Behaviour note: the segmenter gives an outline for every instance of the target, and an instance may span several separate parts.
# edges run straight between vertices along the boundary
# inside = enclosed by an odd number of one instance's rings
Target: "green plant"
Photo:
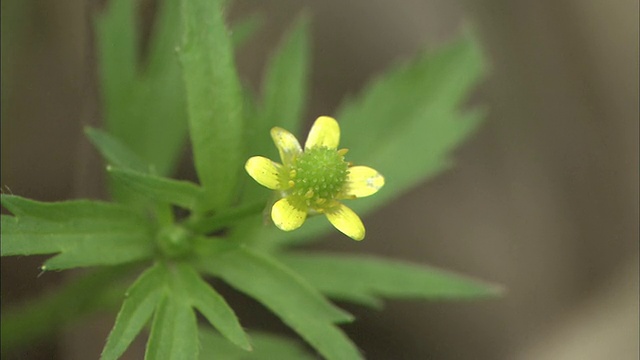
[[[2,351],[24,344],[95,310],[114,307],[124,298],[101,358],[116,360],[150,322],[146,359],[234,357],[261,358],[302,358],[309,355],[293,341],[262,333],[246,333],[232,308],[205,278],[218,278],[264,305],[327,359],[361,358],[361,353],[337,325],[354,319],[326,298],[379,307],[383,298],[451,299],[496,296],[501,288],[424,266],[368,256],[308,252],[298,248],[332,229],[323,217],[310,217],[300,229],[288,232],[264,224],[262,212],[276,200],[242,171],[251,155],[276,156],[268,131],[275,126],[299,133],[306,96],[309,54],[309,19],[301,15],[269,61],[260,98],[241,85],[236,73],[232,53],[259,25],[254,18],[234,25],[230,34],[225,27],[221,0],[162,0],[147,58],[139,60],[134,1],[113,0],[97,22],[101,81],[106,131],[88,128],[86,133],[106,161],[112,202],[84,200],[44,203],[3,193],[1,202],[14,216],[2,215],[2,256],[56,254],[42,265],[43,272],[83,267],[101,267],[57,292],[2,317]],[[364,215],[451,165],[449,152],[472,132],[482,119],[482,111],[459,111],[460,104],[483,73],[483,58],[472,36],[466,36],[437,52],[421,54],[373,81],[360,95],[343,103],[336,115],[351,160],[372,165],[386,176],[386,183],[377,195],[353,203],[353,209]],[[199,184],[169,178],[189,134]],[[307,187],[298,196],[324,202]],[[348,234],[358,240],[365,235],[358,228]],[[197,322],[196,311],[216,330]],[[176,217],[175,207],[188,210],[188,216]],[[332,208],[319,205],[311,209],[329,213]],[[315,175],[317,157],[308,155]],[[375,191],[383,186],[375,172]]]

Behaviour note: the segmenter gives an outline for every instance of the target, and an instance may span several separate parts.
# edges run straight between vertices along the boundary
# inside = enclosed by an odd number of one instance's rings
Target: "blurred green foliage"
[[[363,355],[338,325],[354,318],[331,302],[331,298],[380,308],[382,298],[455,299],[497,296],[501,288],[425,266],[381,258],[289,251],[289,247],[320,236],[330,228],[324,219],[314,218],[297,231],[285,233],[262,224],[261,210],[268,204],[268,193],[257,185],[242,180],[241,168],[248,155],[275,156],[267,131],[277,125],[296,133],[300,130],[307,97],[310,54],[309,15],[299,15],[268,62],[260,97],[256,98],[241,85],[234,63],[234,49],[260,28],[261,17],[247,18],[227,29],[221,0],[161,0],[147,57],[140,58],[135,1],[113,0],[96,21],[102,91],[105,110],[105,130],[87,129],[87,135],[105,159],[114,203],[86,200],[44,203],[12,195],[2,195],[1,202],[14,215],[2,215],[2,256],[54,254],[43,266],[43,270],[104,266],[50,296],[2,317],[2,353],[99,309],[114,307],[116,302],[124,299],[101,358],[117,359],[145,327],[151,324],[146,359],[208,359],[214,357],[237,359],[303,358],[310,355],[296,342],[273,335],[245,332],[232,307],[204,278],[218,278],[263,304],[326,359],[357,359]],[[387,176],[387,184],[380,194],[353,205],[360,214],[370,212],[451,165],[450,151],[472,133],[483,117],[480,110],[462,111],[460,106],[483,74],[483,57],[473,37],[466,35],[436,53],[423,53],[374,80],[356,96],[345,101],[337,112],[344,144],[354,162],[370,164]],[[189,134],[199,184],[170,178]],[[122,299],[124,273],[138,275]],[[185,219],[174,216],[174,206],[190,213]],[[196,311],[217,331],[197,322]]]

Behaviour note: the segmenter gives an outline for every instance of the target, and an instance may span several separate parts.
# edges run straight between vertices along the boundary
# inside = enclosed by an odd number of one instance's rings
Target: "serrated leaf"
[[[112,265],[147,259],[153,255],[154,248],[151,241],[149,229],[142,227],[135,227],[123,226],[123,223],[98,222],[82,220],[66,223],[61,223],[31,218],[19,218],[3,215],[1,219],[2,227],[2,237],[1,248],[2,256],[47,254],[60,253],[44,263],[43,270],[65,269],[77,267]]]
[[[145,163],[142,159],[118,139],[101,130],[89,127],[85,127],[85,133],[104,158],[109,164],[120,167],[134,170],[140,172],[146,173],[150,172],[149,165]]]
[[[395,68],[371,83],[357,98],[347,101],[336,114],[341,127],[341,145],[349,149],[347,159],[358,165],[372,166],[385,176],[385,186],[373,196],[346,204],[362,216],[429,178],[451,166],[450,152],[474,131],[483,117],[483,111],[461,112],[457,109],[473,87],[481,78],[484,72],[484,64],[481,52],[473,37],[468,36],[435,53],[425,53],[408,63]],[[261,235],[261,241],[265,244],[287,244],[323,234],[331,228],[326,219],[313,219],[299,230],[287,233],[272,229],[265,230]]]
[[[46,270],[88,266],[112,265],[150,258],[154,252],[151,238],[151,230],[147,222],[137,214],[120,205],[83,200],[52,203],[44,203],[26,199],[11,195],[2,195],[2,203],[10,210],[15,212],[16,216],[1,215],[2,233],[1,256],[61,253],[46,261],[42,269]]]
[[[295,134],[299,132],[302,123],[302,115],[306,101],[308,86],[310,48],[309,39],[309,18],[303,14],[297,18],[291,29],[284,37],[282,42],[268,62],[263,83],[263,99],[261,115],[258,123],[251,125],[257,132],[256,140],[252,143],[261,145],[253,149],[252,155],[278,156],[269,134],[270,129],[275,126],[282,127]]]
[[[230,340],[243,348],[250,349],[250,344],[232,309],[225,302],[198,274],[190,265],[156,263],[153,267],[149,268],[131,287],[122,307],[103,353],[102,359],[116,359],[123,353],[155,312],[146,351],[145,359],[196,359],[198,354],[197,322],[193,307],[201,311],[210,322]]]
[[[242,247],[224,253],[200,263],[203,270],[211,275],[220,277],[233,287],[259,301],[280,318],[327,359],[358,359],[362,357],[353,343],[334,323],[353,320],[351,315],[337,308],[326,300],[312,287],[296,274],[274,259],[266,255]]]
[[[122,168],[135,170],[141,173],[156,173],[155,168],[148,164],[119,139],[103,131],[88,127],[84,130],[90,140],[101,154],[104,159],[110,166],[114,165]],[[109,181],[109,189],[112,197],[119,202],[135,206],[143,209],[148,206],[150,202],[121,184],[117,182]]]
[[[400,261],[377,258],[370,256],[355,256],[335,254],[302,254],[291,253],[280,256],[281,260],[297,272],[324,294],[332,298],[374,307],[381,306],[382,298],[419,299],[429,300],[486,298],[497,296],[504,290],[499,286],[485,283],[446,271],[423,265],[418,265]]]
[[[113,328],[110,333],[105,347],[102,352],[101,360],[115,360],[119,358],[130,345],[135,338],[142,330],[146,323],[150,320],[153,313],[162,296],[162,290],[164,286],[163,277],[163,269],[157,264],[144,271],[127,291],[126,297],[118,314]]]
[[[155,314],[145,354],[145,360],[197,360],[199,348],[198,339],[198,331],[195,313],[189,304],[183,301],[179,297],[166,295],[162,299]]]
[[[176,266],[176,274],[179,279],[180,285],[185,290],[185,294],[189,299],[189,303],[199,311],[209,322],[213,326],[227,339],[239,347],[246,350],[251,350],[251,345],[235,314],[221,295],[216,292],[210,285],[206,283],[194,269],[190,266],[182,264]]]
[[[481,110],[462,112],[458,109],[473,88],[483,78],[485,66],[481,51],[474,37],[467,34],[460,39],[434,54],[429,52],[422,54],[408,65],[400,67],[370,85],[364,94],[357,100],[345,103],[338,112],[342,132],[343,146],[350,149],[349,156],[350,160],[373,167],[386,176],[386,185],[377,195],[353,203],[354,210],[365,213],[394,198],[403,192],[449,167],[451,162],[449,153],[475,130],[485,115]],[[401,162],[397,160],[410,155],[410,162]],[[388,126],[392,120],[394,126]]]
[[[132,191],[154,200],[180,206],[192,210],[196,209],[198,204],[201,200],[204,193],[202,189],[197,185],[187,181],[176,180],[128,170],[108,167],[107,170],[113,180],[118,182],[127,187]]]
[[[220,2],[215,0],[182,0],[183,22],[183,42],[178,54],[183,67],[183,77],[186,90],[190,133],[196,170],[201,184],[207,193],[205,197],[210,203],[210,208],[219,210],[230,203],[237,194],[235,190],[243,161],[241,157],[244,131],[242,108],[244,99],[234,64],[231,43],[224,21]]]
[[[125,222],[135,224],[146,220],[135,212],[124,206],[119,204],[90,200],[76,200],[57,202],[42,202],[29,199],[14,195],[0,194],[0,200],[1,204],[18,217],[32,217],[52,221],[70,221],[80,219],[98,219],[104,221],[108,221]]]
[[[440,131],[453,131],[460,125],[465,128],[465,124],[456,124],[457,108],[484,74],[484,60],[478,44],[472,36],[467,35],[434,53],[428,51],[420,54],[411,62],[396,67],[368,85],[362,94],[356,98],[348,99],[337,112],[337,118],[340,123],[342,144],[350,149],[349,158],[359,163],[375,161],[378,149],[387,144],[402,142],[402,138],[416,130],[422,137],[422,145],[427,144],[428,151],[440,150],[435,155],[441,156],[443,151],[448,151],[452,145],[440,140]],[[421,148],[419,144],[403,143],[403,148]],[[427,115],[445,115],[444,119]]]
[[[183,152],[188,130],[186,99],[181,67],[175,49],[180,45],[181,31],[180,0],[165,0],[160,1],[157,18],[150,38],[149,49],[148,67],[144,68],[141,75],[141,102],[140,106],[144,123],[144,133],[137,135],[145,141],[143,158],[154,164],[159,175],[168,175],[173,171]],[[138,138],[133,141],[142,141]]]
[[[187,129],[184,91],[175,50],[178,43],[180,23],[179,2],[166,0],[160,2],[157,16],[149,42],[149,58],[138,61],[139,50],[136,45],[140,35],[134,27],[137,3],[127,0],[113,0],[109,5],[105,12],[98,17],[96,33],[99,52],[99,66],[104,102],[105,119],[106,127],[112,135],[120,140],[146,162],[154,166],[158,174],[165,175],[173,169],[183,146]]]
[[[308,94],[308,85],[310,54],[309,18],[303,14],[298,17],[289,31],[284,35],[281,43],[269,60],[266,68],[262,86],[262,99],[261,110],[251,119],[250,125],[247,129],[248,143],[248,154],[265,156],[274,159],[278,159],[278,153],[269,134],[272,127],[277,126],[284,128],[295,134],[299,132],[302,122],[302,118]],[[243,201],[254,201],[267,198],[269,193],[247,176],[243,178],[244,186]]]
[[[200,328],[200,345],[201,343],[200,356],[201,360],[217,359],[234,360],[263,360],[267,359],[288,360],[311,360],[316,358],[307,352],[305,348],[299,343],[291,339],[285,337],[263,332],[251,332],[251,338],[254,348],[252,352],[246,352],[229,343],[225,338],[214,332],[206,329]]]
[[[137,37],[135,23],[136,3],[128,0],[112,0],[104,13],[97,17],[96,24],[97,45],[99,57],[100,75],[102,93],[107,103],[106,105],[107,119],[124,119],[120,116],[114,112],[124,110],[124,105],[128,103],[129,92],[123,90],[130,87],[136,76],[137,52]]]
[[[353,203],[352,208],[361,214],[365,214],[380,206],[427,179],[453,166],[453,161],[448,153],[470,135],[481,123],[484,118],[484,111],[477,109],[462,114],[451,111],[428,110],[422,113],[427,118],[433,118],[438,120],[429,122],[418,122],[407,127],[401,137],[380,146],[373,159],[364,163],[369,164],[384,174],[390,174],[386,179],[385,187],[376,195]],[[403,164],[399,164],[398,159],[403,152],[411,154],[411,162]],[[423,139],[426,133],[438,134],[437,139]],[[410,147],[403,144],[413,144]]]

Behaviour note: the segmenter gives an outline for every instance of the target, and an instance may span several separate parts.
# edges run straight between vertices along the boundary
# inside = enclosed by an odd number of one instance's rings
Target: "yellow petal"
[[[333,226],[346,235],[357,241],[363,240],[365,236],[365,228],[359,216],[349,208],[342,204],[340,204],[328,211],[325,211],[326,216]]]
[[[355,166],[349,168],[346,183],[345,195],[348,197],[354,196],[359,198],[369,196],[377,192],[385,183],[384,177],[374,169],[364,166]]]
[[[282,198],[273,205],[271,213],[272,219],[275,225],[280,229],[286,231],[294,230],[300,227],[305,221],[307,214],[307,209],[303,206],[304,202],[299,202],[289,198]]]
[[[270,189],[280,189],[279,172],[282,166],[279,164],[274,162],[267,158],[259,156],[253,156],[245,163],[245,169],[250,176],[258,183]]]
[[[305,149],[316,147],[326,147],[330,149],[336,149],[339,143],[340,135],[340,129],[336,120],[330,117],[322,116],[316,119],[310,131],[305,144]]]
[[[295,136],[286,130],[278,127],[271,128],[271,136],[279,152],[281,160],[285,165],[289,165],[295,157],[302,153],[302,149],[298,141]]]

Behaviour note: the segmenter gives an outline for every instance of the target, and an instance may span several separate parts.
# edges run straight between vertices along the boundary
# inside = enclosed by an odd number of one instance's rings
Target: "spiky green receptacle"
[[[292,185],[291,194],[305,200],[308,206],[316,208],[321,208],[323,204],[327,204],[333,200],[338,199],[342,192],[346,181],[348,170],[348,163],[344,160],[344,151],[339,151],[325,147],[318,147],[307,149],[293,164],[290,176]]]

